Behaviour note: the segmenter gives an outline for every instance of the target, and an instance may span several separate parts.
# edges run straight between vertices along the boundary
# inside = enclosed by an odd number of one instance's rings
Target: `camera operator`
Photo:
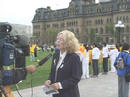
[[[30,55],[29,54],[29,42],[27,37],[23,35],[15,35],[17,36],[11,35],[12,26],[8,23],[2,22],[0,22],[0,95],[1,93],[0,97],[13,97],[13,95],[11,96],[12,93],[11,92],[10,85],[15,84],[22,80],[25,80],[26,76],[28,72],[31,73],[35,71],[36,70],[36,66],[32,65],[28,66],[25,66],[26,62],[26,56]],[[12,65],[13,65],[14,68],[10,70],[6,70],[5,67]],[[5,87],[5,91],[4,89]]]

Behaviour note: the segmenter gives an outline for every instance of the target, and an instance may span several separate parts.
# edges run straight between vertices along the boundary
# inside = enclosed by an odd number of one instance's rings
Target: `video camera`
[[[12,26],[8,23],[4,22],[0,22],[0,67],[5,66],[7,66],[15,64],[15,67],[19,68],[20,67],[25,67],[25,56],[28,56],[29,54],[29,43],[28,38],[24,35],[11,35]]]

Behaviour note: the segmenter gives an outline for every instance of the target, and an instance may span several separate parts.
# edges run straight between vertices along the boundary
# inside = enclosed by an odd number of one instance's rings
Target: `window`
[[[88,28],[86,28],[86,34],[88,34]]]
[[[103,34],[103,28],[100,28],[100,33]]]
[[[61,28],[64,28],[65,24],[63,23],[61,23],[60,27],[61,25]]]
[[[58,24],[54,24],[52,25],[54,28],[58,28]]]
[[[106,43],[108,43],[109,39],[110,38],[106,37]]]
[[[36,29],[40,29],[40,25],[36,25],[32,28]]]
[[[96,30],[96,33],[98,33],[98,28],[94,29]]]
[[[47,28],[50,28],[50,24],[47,24]]]
[[[128,26],[126,26],[126,33],[129,33],[130,31],[130,27]]]
[[[76,33],[77,31],[77,35],[79,35],[79,29],[77,27]]]

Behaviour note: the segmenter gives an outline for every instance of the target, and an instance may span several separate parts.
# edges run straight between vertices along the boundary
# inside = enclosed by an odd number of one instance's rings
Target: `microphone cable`
[[[31,97],[33,97],[33,90],[32,81],[32,77],[33,77],[31,72]]]
[[[31,88],[30,86],[31,90],[31,97],[33,97],[33,93],[32,80],[32,72],[31,74],[31,80],[30,78],[31,82]],[[18,85],[16,84],[15,84],[16,88],[16,90],[19,96],[22,97],[23,97],[20,93],[18,89]]]
[[[36,66],[38,69],[38,67],[43,65],[43,64],[49,60],[52,55],[53,54],[50,54],[44,58],[39,62],[38,63]],[[31,97],[33,97],[33,92],[32,79],[32,72],[31,74]],[[16,85],[16,90],[20,97],[22,97],[22,96],[19,91],[18,88],[17,83]]]
[[[17,93],[18,93],[20,97],[22,97],[22,96],[19,91],[18,89],[18,85],[16,84],[15,83]]]

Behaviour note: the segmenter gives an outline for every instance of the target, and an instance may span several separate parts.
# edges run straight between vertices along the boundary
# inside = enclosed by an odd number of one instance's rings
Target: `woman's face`
[[[61,35],[60,33],[57,37],[56,45],[59,50],[64,50],[64,40],[62,32]]]

